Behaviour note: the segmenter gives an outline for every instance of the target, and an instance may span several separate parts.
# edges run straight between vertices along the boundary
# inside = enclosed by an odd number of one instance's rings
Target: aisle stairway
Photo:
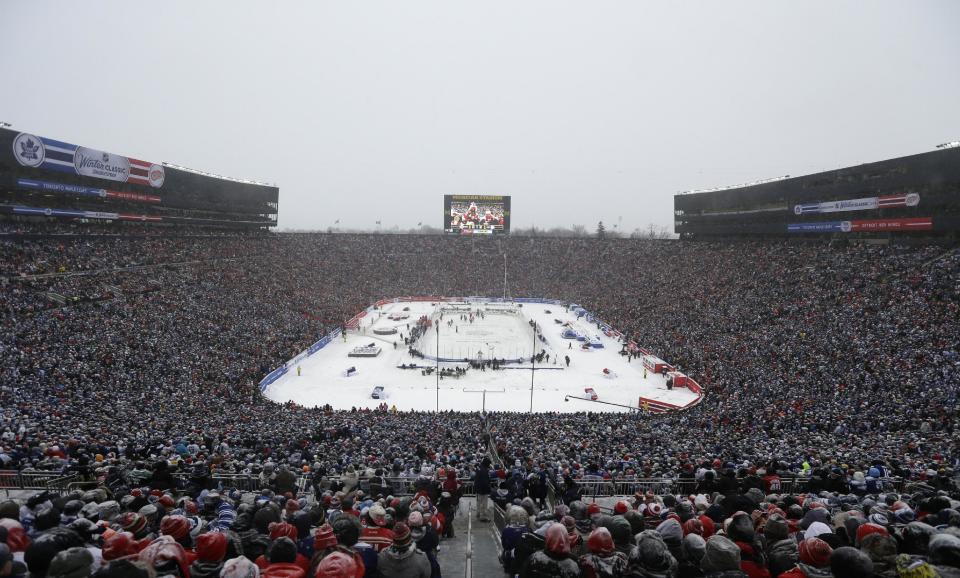
[[[475,497],[466,497],[461,499],[460,510],[454,521],[455,538],[441,541],[438,557],[443,578],[458,578],[466,576],[467,552],[468,545],[467,538],[468,512],[475,508]],[[497,578],[505,576],[498,560],[498,537],[493,522],[479,522],[474,511],[472,522],[472,576],[485,578],[490,577]]]

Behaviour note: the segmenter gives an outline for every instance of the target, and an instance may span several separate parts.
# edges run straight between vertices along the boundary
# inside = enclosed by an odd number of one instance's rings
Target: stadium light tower
[[[533,329],[533,345],[531,353],[531,377],[530,400],[530,413],[533,414],[534,379],[535,369],[535,352],[537,345],[536,336],[537,338],[537,325],[534,320]]]
[[[504,261],[504,275],[503,294],[503,298],[506,302],[508,296],[507,283],[507,256],[506,252],[503,253]]]

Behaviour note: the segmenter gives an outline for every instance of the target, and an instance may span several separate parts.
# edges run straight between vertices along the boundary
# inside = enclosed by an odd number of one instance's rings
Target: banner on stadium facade
[[[48,208],[17,205],[12,210],[14,214],[55,217],[83,218],[109,220],[142,221],[158,222],[162,220],[162,217],[156,216],[106,212]]]
[[[914,207],[919,204],[920,196],[917,192],[903,194],[834,201],[798,204],[793,207],[795,215],[854,211],[896,207]]]
[[[13,140],[13,154],[19,164],[26,167],[60,171],[79,175],[159,188],[163,185],[165,175],[163,166],[140,160],[37,136],[27,133],[19,133]]]
[[[918,217],[916,218],[888,219],[841,221],[831,221],[787,224],[787,230],[790,233],[855,232],[878,231],[927,231],[933,229],[933,221],[931,217]]]
[[[49,192],[106,198],[113,198],[121,200],[150,203],[158,203],[162,201],[159,196],[124,192],[92,187],[47,181],[21,178],[16,180],[19,188]]]

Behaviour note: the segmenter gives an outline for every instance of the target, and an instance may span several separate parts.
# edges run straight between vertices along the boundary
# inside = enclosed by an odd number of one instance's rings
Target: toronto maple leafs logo
[[[31,167],[37,167],[43,163],[45,156],[45,150],[43,144],[39,138],[33,135],[25,133],[19,133],[13,142],[14,156],[21,165]]]
[[[33,160],[39,158],[38,152],[40,147],[32,139],[28,139],[20,143],[21,151],[20,153],[23,158]]]

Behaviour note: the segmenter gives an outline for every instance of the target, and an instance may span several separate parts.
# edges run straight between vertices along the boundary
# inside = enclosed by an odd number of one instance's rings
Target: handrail
[[[468,508],[468,521],[466,545],[465,560],[465,578],[472,578],[472,557],[473,553],[472,530],[472,526],[473,506],[471,503]]]

